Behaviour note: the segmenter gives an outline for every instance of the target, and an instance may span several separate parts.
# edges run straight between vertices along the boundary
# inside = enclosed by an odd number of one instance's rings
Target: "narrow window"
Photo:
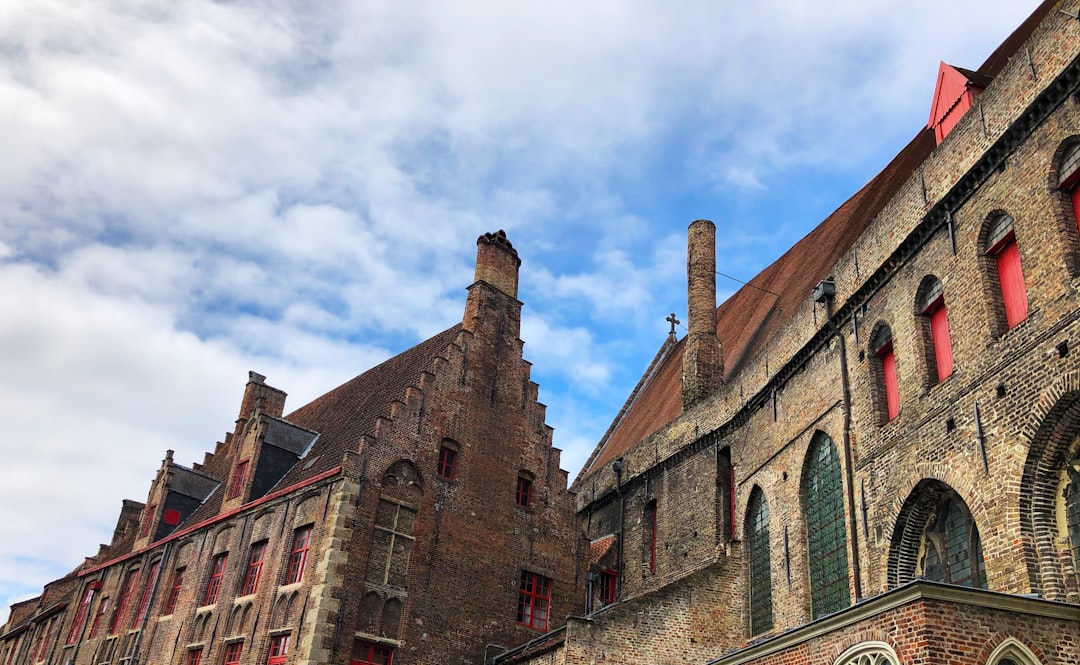
[[[239,663],[243,648],[243,644],[242,640],[237,642],[232,642],[226,645],[223,662],[223,665],[238,665]]]
[[[756,486],[751,494],[749,505],[747,527],[749,567],[751,634],[756,635],[771,630],[773,624],[771,590],[771,563],[769,533],[769,511],[763,492]]]
[[[204,606],[216,603],[220,589],[223,576],[226,568],[227,558],[227,553],[223,553],[213,557],[212,568],[212,572],[207,585],[202,604]]]
[[[187,654],[185,665],[200,665],[203,651],[203,647],[197,647],[199,648],[190,649]]]
[[[266,543],[266,541],[261,541],[256,543],[252,544],[250,551],[244,579],[241,590],[241,596],[253,594],[256,592],[258,586]]]
[[[886,325],[880,325],[871,339],[871,346],[879,364],[881,389],[884,395],[886,421],[892,421],[899,413],[899,398],[896,360],[890,328]]]
[[[159,573],[160,561],[152,564],[146,577],[141,594],[138,609],[133,623],[132,628],[137,630],[143,627],[149,609],[149,605],[157,579]]]
[[[1080,229],[1080,141],[1077,141],[1067,148],[1062,156],[1058,170],[1059,178],[1059,188],[1070,196],[1073,215]]]
[[[392,665],[393,653],[393,648],[389,646],[378,644],[364,640],[356,639],[353,645],[350,661],[350,665]]]
[[[180,593],[182,587],[185,570],[184,568],[177,568],[174,572],[167,591],[167,596],[162,608],[162,615],[170,615],[174,612]]]
[[[643,539],[643,563],[648,574],[655,574],[657,567],[656,555],[657,533],[657,504],[655,498],[647,504],[643,513],[642,525]]]
[[[617,573],[613,570],[602,570],[600,577],[600,600],[603,605],[608,605],[614,603],[616,598]]]
[[[302,581],[308,555],[312,530],[312,526],[309,525],[298,529],[294,532],[294,537],[287,572],[285,584],[297,583]]]
[[[249,460],[243,460],[238,463],[235,469],[232,480],[228,496],[231,499],[240,496],[247,476],[249,464]]]
[[[933,362],[930,371],[934,383],[940,382],[951,375],[953,370],[953,361],[950,335],[941,282],[935,276],[927,276],[920,286],[917,307],[919,314],[925,318],[929,328],[928,342],[931,352],[926,360]]]
[[[123,585],[109,628],[109,635],[115,634],[119,631],[123,624],[139,574],[139,570],[133,570],[128,572]]]
[[[156,514],[157,504],[154,503],[147,506],[144,510],[142,528],[141,527],[140,537],[146,537],[149,535],[155,514]]]
[[[92,638],[96,637],[102,625],[103,617],[107,612],[109,604],[109,597],[103,597],[100,602],[96,613],[94,617],[94,621],[90,633],[89,637]]]
[[[522,472],[518,475],[516,493],[516,505],[527,508],[532,504],[532,496],[533,482],[531,477]]]
[[[551,579],[526,571],[522,571],[519,592],[517,619],[518,624],[541,631],[547,631],[549,610]]]
[[[986,243],[986,254],[993,258],[1002,299],[1007,328],[1011,329],[1027,317],[1028,306],[1025,281],[1021,265],[1019,251],[1015,236],[1013,219],[1008,214],[1000,213],[991,220]]]
[[[289,635],[279,635],[271,638],[270,647],[267,663],[267,665],[282,665],[286,662],[288,650]]]
[[[453,479],[455,475],[457,451],[445,444],[440,449],[438,468],[438,475],[446,479]]]
[[[39,662],[44,661],[48,652],[48,649],[52,641],[57,625],[57,617],[53,617],[44,625],[39,628],[39,637],[36,652],[34,655],[34,661]]]
[[[815,437],[808,453],[802,486],[803,509],[806,516],[806,524],[811,593],[812,619],[835,612],[848,606],[850,602],[841,466],[835,445],[829,437],[819,432]]]
[[[90,582],[84,589],[75,617],[67,635],[66,644],[71,645],[75,644],[78,640],[79,634],[88,615],[90,606],[95,592],[99,587],[99,583],[95,582]]]

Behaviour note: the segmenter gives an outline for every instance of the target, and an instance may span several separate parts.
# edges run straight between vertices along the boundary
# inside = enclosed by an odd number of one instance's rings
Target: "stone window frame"
[[[932,387],[948,379],[955,370],[955,359],[952,352],[952,344],[943,284],[936,275],[927,274],[922,279],[916,292],[915,303],[915,314],[923,346],[923,353],[926,370],[926,388]],[[942,367],[947,361],[947,368]]]
[[[831,437],[819,430],[814,434],[806,453],[800,485],[800,495],[806,527],[806,549],[808,558],[811,618],[816,619],[850,606],[850,564],[848,559],[846,521],[843,493],[843,471],[838,449]],[[821,457],[826,449],[828,453],[828,460]]]
[[[750,637],[773,630],[771,564],[771,544],[769,540],[769,510],[764,491],[756,484],[751,491],[747,508],[745,529],[747,545],[748,594]]]
[[[867,641],[855,645],[845,650],[835,661],[833,665],[900,665],[899,660],[893,648],[887,643],[880,641]]]
[[[1040,661],[1030,648],[1014,637],[1008,637],[991,652],[986,661],[986,665],[1041,665]]]

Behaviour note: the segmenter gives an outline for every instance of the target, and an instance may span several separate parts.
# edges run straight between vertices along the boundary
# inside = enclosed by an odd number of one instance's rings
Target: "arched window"
[[[988,220],[985,244],[985,254],[993,259],[993,265],[1002,299],[1002,304],[1007,329],[1011,329],[1027,317],[1028,307],[1025,281],[1020,260],[1020,255],[1015,236],[1013,219],[1006,213],[998,212]]]
[[[771,590],[771,564],[769,534],[769,515],[768,506],[761,488],[755,487],[751,493],[747,517],[746,530],[748,545],[751,635],[755,635],[771,630],[773,624]]]
[[[877,385],[875,388],[879,395],[877,401],[881,410],[883,422],[889,422],[899,414],[899,398],[896,359],[891,330],[888,325],[882,323],[876,327],[870,341],[871,350],[876,360],[875,372]]]
[[[1065,485],[1061,494],[1065,504],[1065,513],[1066,527],[1073,556],[1075,570],[1080,570],[1080,452],[1066,466],[1063,481]]]
[[[1080,229],[1080,141],[1076,141],[1065,149],[1060,160],[1058,170],[1058,187],[1068,195],[1071,200],[1073,214]]]
[[[950,376],[953,370],[953,361],[950,335],[943,293],[942,283],[935,276],[929,275],[922,280],[917,294],[916,309],[923,322],[924,338],[927,349],[926,357],[931,383],[937,383]]]
[[[841,466],[835,445],[827,435],[817,432],[808,452],[802,482],[803,507],[806,520],[812,615],[815,619],[823,615],[835,612],[848,606],[850,602]]]
[[[986,661],[986,665],[1039,665],[1039,660],[1029,648],[1014,638],[1006,638],[998,647],[996,647]]]
[[[945,492],[939,501],[934,512],[930,517],[923,535],[923,554],[921,576],[929,580],[964,586],[986,588],[986,576],[979,532],[962,500],[954,492]]]
[[[858,644],[848,649],[840,655],[834,665],[898,665],[899,661],[893,649],[885,642],[872,641]]]

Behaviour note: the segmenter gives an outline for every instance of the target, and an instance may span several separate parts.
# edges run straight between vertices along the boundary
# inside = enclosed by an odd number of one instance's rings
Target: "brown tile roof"
[[[590,541],[588,559],[587,563],[591,565],[598,562],[608,553],[615,542],[616,535],[608,535],[592,541]]]
[[[763,350],[767,342],[782,329],[820,280],[827,278],[836,263],[866,229],[869,224],[937,146],[932,129],[922,129],[884,169],[806,236],[718,307],[717,334],[723,348],[726,381],[731,382],[750,359]],[[635,394],[600,442],[575,482],[583,480],[594,470],[619,457],[638,442],[654,433],[681,414],[681,369],[683,344],[681,340],[662,360],[658,369],[651,368],[635,390]],[[1053,10],[1056,0],[1045,0],[1024,23],[1007,38],[975,73],[977,80],[988,80],[998,73],[1028,38],[1042,19]]]

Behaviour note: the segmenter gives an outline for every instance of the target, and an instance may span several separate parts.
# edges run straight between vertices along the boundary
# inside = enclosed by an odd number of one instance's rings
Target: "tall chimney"
[[[472,330],[474,318],[479,315],[485,292],[494,297],[493,290],[506,296],[516,303],[518,287],[518,272],[521,262],[517,252],[507,238],[505,231],[500,230],[494,233],[486,233],[478,238],[474,283],[469,289],[463,326],[468,330]],[[485,284],[488,288],[478,288]]]
[[[716,392],[723,385],[723,357],[721,345],[716,335],[716,294],[715,225],[709,220],[697,220],[691,224],[688,230],[688,333],[683,354],[682,379],[683,410],[687,410],[695,404]]]

